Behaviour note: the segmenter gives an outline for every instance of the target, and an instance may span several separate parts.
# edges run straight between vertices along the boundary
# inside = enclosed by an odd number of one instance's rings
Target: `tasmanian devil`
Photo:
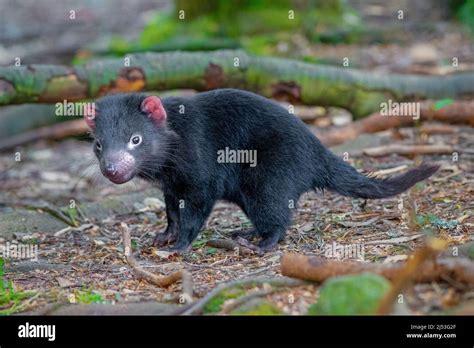
[[[291,221],[292,212],[301,194],[312,189],[327,189],[343,195],[368,199],[394,196],[406,190],[416,183],[429,177],[438,169],[437,165],[422,165],[401,175],[382,180],[364,176],[323,146],[320,142],[300,120],[275,102],[249,92],[231,89],[222,89],[201,93],[188,98],[172,97],[162,98],[140,94],[119,94],[102,98],[84,116],[95,137],[94,148],[103,175],[115,184],[122,184],[137,176],[154,183],[159,183],[164,193],[168,225],[165,231],[157,234],[154,241],[155,245],[175,244],[169,250],[181,253],[187,251],[198,234],[218,198],[237,204],[246,214],[254,226],[252,233],[260,239],[259,246],[264,250],[271,250],[283,239]]]

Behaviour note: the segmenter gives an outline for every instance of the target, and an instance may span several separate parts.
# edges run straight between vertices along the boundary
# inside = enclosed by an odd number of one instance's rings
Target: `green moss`
[[[309,308],[308,314],[313,315],[365,315],[374,314],[380,301],[392,285],[388,280],[378,275],[369,273],[362,273],[364,274],[350,275],[331,278],[325,282],[321,288],[318,302]]]
[[[145,27],[140,37],[140,44],[143,46],[151,46],[160,42],[167,40],[174,36],[178,27],[178,22],[168,13],[158,13]]]
[[[462,23],[468,27],[473,33],[474,31],[474,0],[466,0],[463,4],[458,10],[457,14]]]
[[[448,229],[446,230],[454,229],[459,225],[458,221],[454,219],[453,220],[449,220],[443,219],[432,214],[428,214],[426,215],[421,215],[417,216],[417,222],[422,226],[431,226],[440,229]]]
[[[242,47],[248,52],[257,55],[265,55],[270,56],[275,53],[275,48],[277,43],[274,36],[268,35],[256,35],[254,36],[249,36],[242,38]]]
[[[86,288],[84,289],[75,291],[74,296],[75,294],[76,302],[79,303],[85,304],[96,303],[104,303],[104,300],[101,294],[95,292],[92,288]]]
[[[282,311],[271,303],[267,301],[262,301],[252,308],[233,311],[231,314],[233,315],[258,316],[283,315]]]
[[[214,297],[207,303],[203,309],[203,312],[208,314],[211,313],[218,313],[221,309],[222,305],[228,300],[237,298],[245,294],[244,290],[240,288],[230,288],[232,289],[225,290],[220,293]]]

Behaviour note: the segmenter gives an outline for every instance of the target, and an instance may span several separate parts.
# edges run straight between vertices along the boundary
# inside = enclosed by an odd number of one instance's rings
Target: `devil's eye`
[[[102,146],[100,142],[98,141],[100,140],[96,140],[95,144],[95,148],[96,146],[97,150],[101,150],[102,148]]]
[[[130,142],[133,146],[139,145],[142,141],[142,137],[139,135],[135,135],[131,137]]]

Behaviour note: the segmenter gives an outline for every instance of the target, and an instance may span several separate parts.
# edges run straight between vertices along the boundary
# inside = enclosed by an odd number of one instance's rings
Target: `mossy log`
[[[347,68],[311,64],[288,59],[252,56],[240,50],[223,50],[210,52],[178,52],[133,54],[120,58],[92,61],[85,64],[71,67],[48,65],[37,65],[14,67],[0,67],[0,105],[27,103],[47,103],[78,100],[96,97],[115,92],[156,91],[187,88],[199,91],[229,87],[250,90],[265,96],[309,105],[336,106],[348,109],[357,118],[365,116],[380,109],[380,104],[390,98],[394,101],[407,100],[451,98],[460,99],[474,96],[474,71],[443,76],[408,75],[394,74],[379,74]]]

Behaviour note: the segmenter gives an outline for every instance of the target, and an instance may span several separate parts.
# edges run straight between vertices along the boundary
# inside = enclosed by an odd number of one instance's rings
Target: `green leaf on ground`
[[[446,106],[447,106],[453,103],[455,101],[452,99],[443,99],[436,101],[433,105],[434,110],[439,110]]]
[[[6,279],[4,272],[4,259],[0,256],[0,315],[7,315],[12,314],[20,310],[22,304],[22,300],[29,298],[35,295],[35,293],[30,291],[21,291],[15,290],[13,283],[11,280]]]

